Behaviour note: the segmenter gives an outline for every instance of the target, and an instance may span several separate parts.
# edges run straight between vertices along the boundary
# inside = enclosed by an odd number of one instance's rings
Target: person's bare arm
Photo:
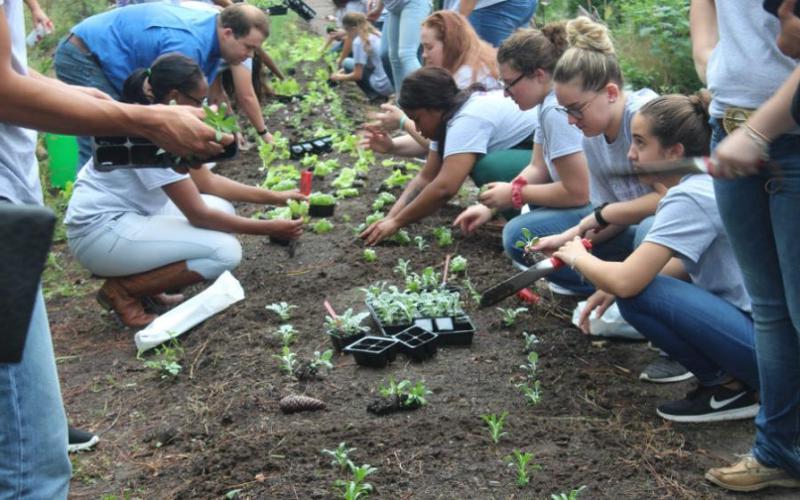
[[[297,191],[276,192],[253,186],[249,186],[235,181],[214,173],[205,166],[195,169],[190,169],[189,174],[200,192],[217,196],[226,200],[261,204],[284,205],[287,199],[295,199],[302,200],[306,197]]]
[[[268,132],[266,126],[261,110],[260,104],[257,98],[252,82],[252,72],[243,65],[239,64],[230,67],[236,96],[237,103],[257,132],[264,132],[260,136],[263,140],[267,141]]]
[[[260,46],[257,50],[261,60],[265,65],[277,78],[282,80],[285,79],[285,76],[281,70],[275,62],[267,52]]]
[[[719,40],[716,9],[714,0],[691,0],[690,15],[690,30],[692,45],[693,58],[696,71],[700,79],[703,83],[707,83],[706,76],[707,65],[712,52]]]
[[[474,9],[477,3],[477,0],[460,0],[458,12],[465,17],[468,17]]]
[[[440,171],[442,164],[437,152],[430,151],[424,166],[408,184],[404,190],[390,210],[387,216],[393,216],[397,214],[416,198],[425,187],[436,178]]]
[[[531,184],[524,186],[521,191],[522,198],[525,202],[540,206],[559,208],[585,206],[589,201],[589,174],[585,157],[582,151],[553,160],[554,165],[560,177],[560,181]],[[546,166],[543,173],[547,173]]]

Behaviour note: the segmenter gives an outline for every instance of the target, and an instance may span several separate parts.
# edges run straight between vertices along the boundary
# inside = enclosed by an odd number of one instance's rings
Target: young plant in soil
[[[363,260],[368,263],[369,263],[373,262],[377,260],[377,255],[375,250],[370,248],[366,248],[363,252]]]
[[[494,444],[498,444],[500,439],[507,434],[503,429],[508,412],[504,411],[501,415],[489,414],[482,415],[481,417],[489,428],[490,436]]]
[[[362,325],[364,319],[369,316],[369,312],[364,312],[355,314],[352,308],[350,308],[335,318],[326,315],[325,320],[325,324],[328,334],[339,337],[347,337],[369,331],[369,327]]]
[[[340,442],[337,448],[333,450],[323,449],[321,453],[328,455],[333,458],[330,465],[345,470],[352,470],[355,466],[348,456],[357,448],[348,448],[345,442]]]
[[[330,206],[335,205],[336,199],[333,195],[326,193],[313,193],[309,195],[308,200],[309,204],[313,206]]]
[[[522,332],[523,337],[524,341],[524,351],[527,353],[531,352],[540,341],[538,337],[534,334],[530,334],[527,332]]]
[[[409,271],[409,267],[410,261],[405,259],[399,258],[396,265],[393,269],[393,272],[401,276],[404,281],[408,275]]]
[[[350,187],[352,188],[345,188],[336,190],[336,197],[340,199],[358,197],[359,193],[358,189]]]
[[[525,249],[538,243],[539,237],[532,234],[530,230],[526,228],[521,228],[523,239],[515,241],[515,247],[521,249]]]
[[[298,307],[290,304],[286,302],[278,302],[265,306],[266,309],[273,312],[279,316],[280,320],[287,321],[291,319],[291,310]]]
[[[454,273],[462,273],[466,271],[467,267],[467,259],[460,255],[456,255],[458,256],[453,257],[450,263],[450,271]]]
[[[563,493],[551,494],[551,500],[577,500],[579,495],[587,487],[584,485],[567,493]]]
[[[539,357],[537,352],[531,351],[528,355],[526,364],[520,365],[520,368],[526,373],[526,377],[530,380],[534,380],[536,378],[536,374],[538,362]]]
[[[392,193],[386,192],[381,192],[375,200],[372,205],[372,209],[375,211],[380,211],[384,209],[388,205],[395,203],[396,197]]]
[[[424,268],[421,275],[416,273],[407,274],[405,278],[405,288],[407,292],[420,292],[427,289],[436,289],[441,281],[441,273],[435,272],[431,266]]]
[[[317,372],[321,368],[325,368],[329,370],[335,368],[331,361],[333,353],[333,351],[329,349],[321,353],[318,351],[314,351],[314,356],[310,364],[312,369]]]
[[[290,350],[288,346],[283,346],[281,355],[273,355],[272,357],[279,360],[280,369],[285,373],[289,375],[293,375],[297,367],[297,355]]]
[[[526,486],[530,481],[529,470],[537,470],[541,469],[541,466],[537,464],[528,465],[533,458],[533,454],[529,452],[522,452],[516,449],[512,451],[512,455],[505,457],[505,461],[512,467],[516,467],[517,477],[517,485],[520,487]]]
[[[401,229],[393,235],[386,240],[390,242],[396,243],[403,246],[411,244],[411,239],[408,233],[405,229]]]
[[[420,252],[424,251],[425,249],[429,248],[429,245],[427,244],[422,236],[415,236],[413,240],[415,245]]]
[[[541,398],[540,384],[540,380],[536,380],[532,382],[527,382],[521,383],[516,386],[524,396],[526,401],[529,405],[533,406],[539,403]]]
[[[334,172],[338,166],[337,160],[333,159],[318,162],[314,169],[314,176],[319,177],[324,177]]]
[[[295,329],[291,324],[282,324],[279,328],[275,333],[276,337],[280,338],[283,347],[287,347],[294,343],[296,336],[297,331]]]
[[[413,175],[405,173],[400,170],[395,170],[384,180],[382,185],[389,189],[400,188],[404,187],[413,177]]]
[[[339,488],[344,500],[358,500],[367,497],[374,489],[370,483],[364,482],[367,476],[377,471],[377,469],[367,464],[357,467],[351,467],[353,477],[350,481],[338,480],[333,484]]]
[[[409,380],[403,380],[399,382],[395,382],[394,378],[390,377],[388,384],[379,388],[379,393],[383,397],[374,401],[367,407],[368,411],[377,415],[381,415],[399,411],[416,409],[421,407],[427,405],[427,401],[426,396],[432,393],[425,385],[423,381],[419,381],[414,384]]]
[[[470,279],[466,278],[462,282],[470,296],[470,297],[476,304],[480,304],[482,297],[481,293],[477,291],[477,290],[472,283]]]
[[[142,360],[145,368],[153,370],[160,375],[161,379],[175,379],[182,370],[182,366],[179,362],[183,355],[184,350],[177,339],[172,339],[169,345],[164,345],[155,349],[155,355],[154,359],[145,360],[141,357],[141,353],[137,353],[137,358]]]
[[[351,188],[356,179],[356,171],[351,168],[343,168],[340,172],[339,176],[331,182],[331,186],[338,189],[342,189]]]
[[[502,315],[502,322],[504,326],[509,327],[513,326],[516,322],[519,315],[527,311],[528,309],[523,307],[515,308],[505,308],[497,307],[496,309],[500,311]]]
[[[438,247],[444,247],[452,245],[453,243],[452,231],[447,227],[438,227],[433,230],[433,234],[436,239]]]
[[[333,224],[326,219],[322,219],[312,224],[312,231],[316,234],[324,234],[329,232],[333,230]]]

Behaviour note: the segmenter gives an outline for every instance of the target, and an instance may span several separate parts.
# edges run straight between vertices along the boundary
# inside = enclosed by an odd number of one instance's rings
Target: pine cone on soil
[[[288,395],[280,400],[279,404],[282,411],[286,414],[304,411],[314,411],[323,409],[327,406],[324,402],[318,399],[301,395]]]

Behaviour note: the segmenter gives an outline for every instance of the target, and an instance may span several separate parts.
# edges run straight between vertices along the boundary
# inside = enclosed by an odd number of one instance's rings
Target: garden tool
[[[626,167],[620,167],[611,171],[610,175],[613,177],[623,177],[647,175],[683,175],[703,173],[709,174],[714,178],[717,174],[717,160],[712,157],[702,156],[704,157],[688,157],[675,160],[665,160],[640,163],[632,170]],[[759,164],[759,168],[765,168],[775,173],[779,173],[779,165],[775,162],[762,160]]]
[[[517,274],[497,285],[483,292],[481,297],[480,304],[481,309],[495,304],[540,279],[563,267],[565,265],[563,261],[555,257],[553,257],[539,262],[525,271]],[[583,239],[582,243],[587,250],[591,250],[592,245],[589,240]]]

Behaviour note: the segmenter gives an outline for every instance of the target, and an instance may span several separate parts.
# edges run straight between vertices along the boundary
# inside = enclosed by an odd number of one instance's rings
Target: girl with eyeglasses
[[[500,45],[497,56],[501,75],[505,83],[505,92],[523,110],[537,108],[538,126],[534,139],[533,154],[527,167],[511,182],[497,182],[488,184],[488,189],[480,195],[481,203],[470,207],[459,215],[454,222],[466,235],[488,221],[497,210],[519,209],[525,204],[530,205],[531,211],[513,218],[506,226],[504,234],[518,239],[522,227],[538,227],[543,221],[575,211],[579,217],[589,212],[589,174],[586,160],[583,151],[581,131],[569,124],[566,116],[558,111],[552,76],[557,62],[567,46],[565,22],[548,24],[541,31],[533,29],[518,30]],[[507,252],[512,253],[516,240],[508,239],[503,242]]]
[[[241,246],[233,234],[239,233],[268,235],[296,240],[302,233],[302,221],[256,220],[236,215],[231,201],[284,205],[288,199],[304,199],[299,192],[274,192],[241,184],[212,173],[206,166],[191,169],[179,168],[123,168],[108,172],[97,171],[91,159],[79,174],[67,211],[65,221],[70,250],[79,262],[93,273],[107,279],[96,296],[101,305],[116,312],[124,325],[140,328],[152,322],[156,316],[145,311],[143,301],[152,298],[164,305],[174,305],[182,300],[182,296],[168,295],[164,292],[215,278],[225,271],[235,269],[241,258]],[[124,83],[123,96],[124,101],[144,104],[163,104],[200,105],[208,92],[207,83],[196,61],[177,53],[159,56],[149,69],[138,69]]]

